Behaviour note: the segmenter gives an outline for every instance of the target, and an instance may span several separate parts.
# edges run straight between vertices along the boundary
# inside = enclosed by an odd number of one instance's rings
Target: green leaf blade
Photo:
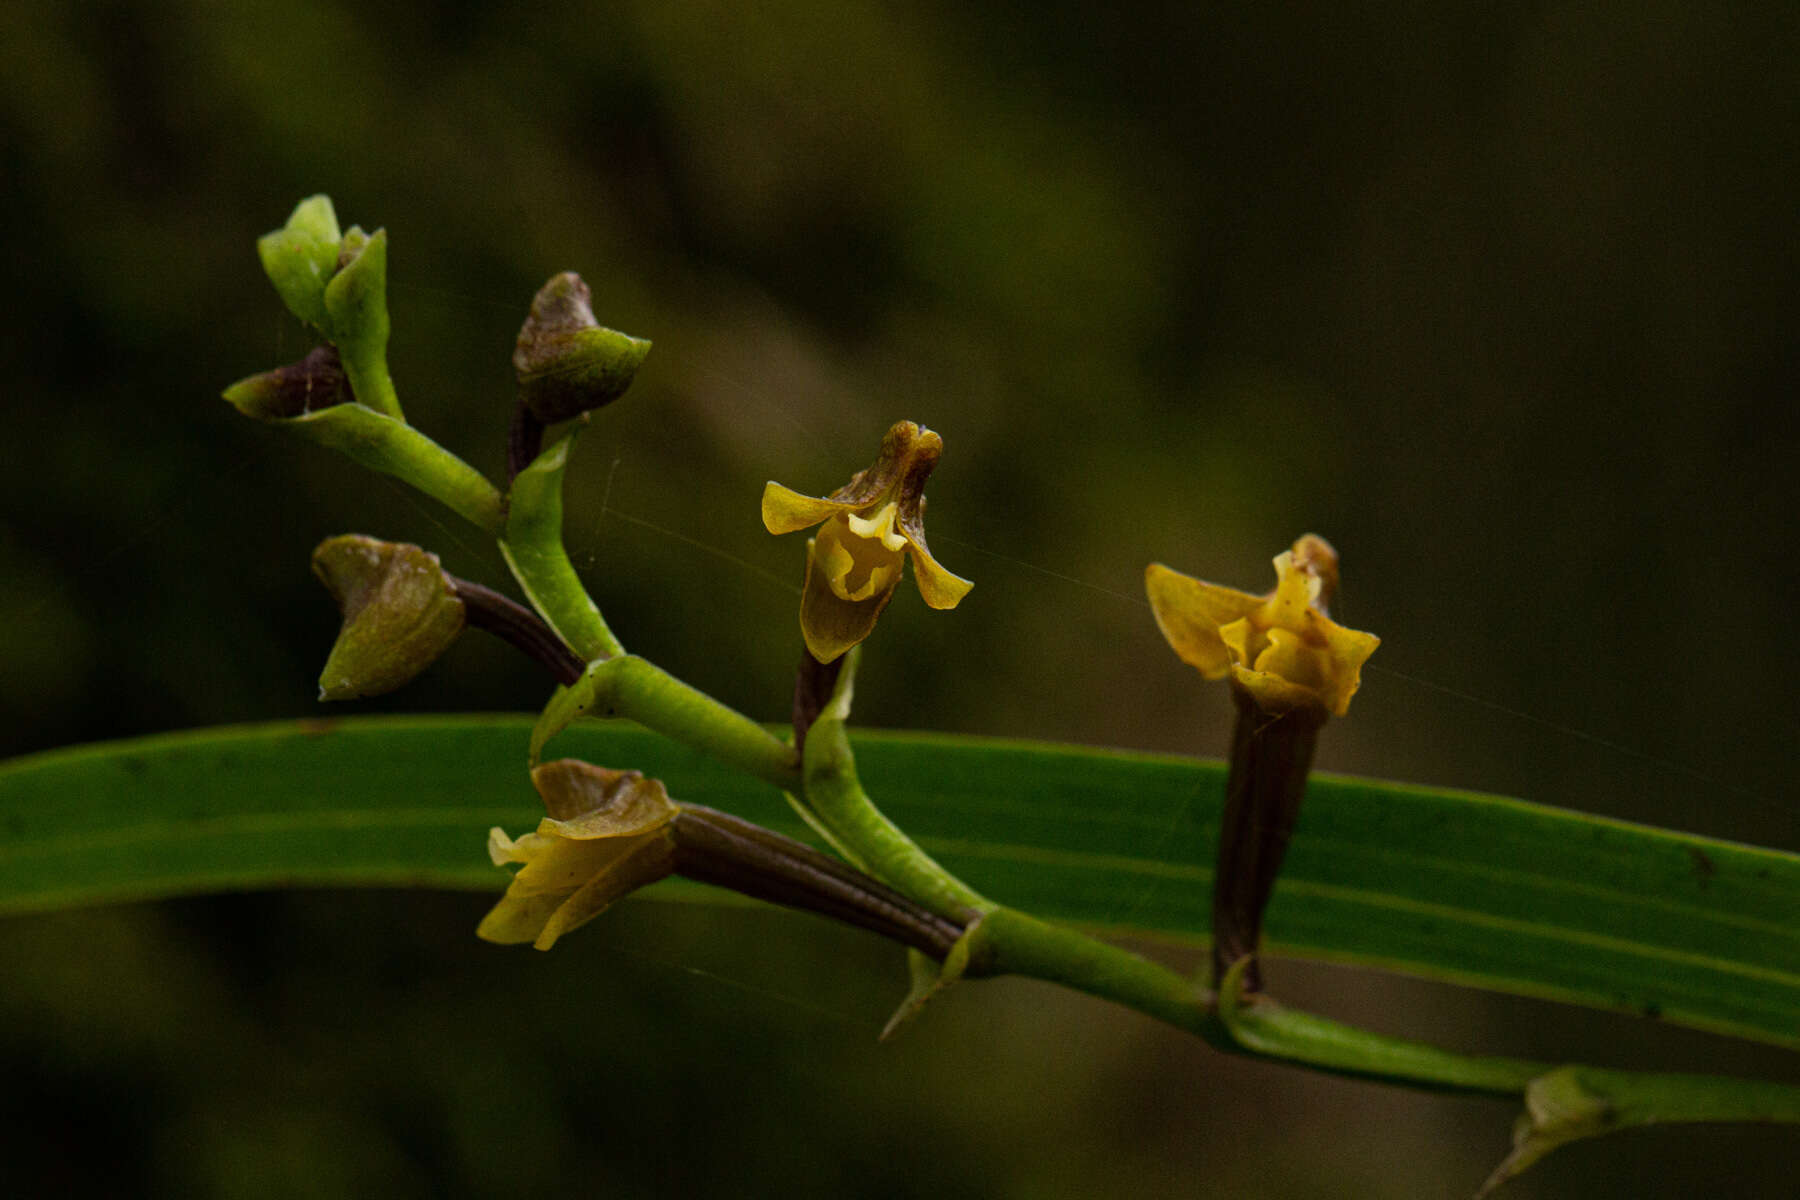
[[[1800,1041],[1800,855],[1741,846],[1470,793],[1316,776],[1267,919],[1270,949],[1637,1014],[1795,1048]],[[485,860],[485,830],[497,824],[514,833],[533,827],[542,811],[524,773],[529,717],[352,718],[212,730],[57,751],[0,764],[0,914],[209,891],[298,886],[420,886],[498,890],[506,878]],[[928,734],[864,733],[854,737],[860,773],[894,821],[981,892],[1050,919],[1197,941],[1205,938],[1222,767],[1182,758]],[[678,798],[727,810],[798,837],[807,833],[776,790],[634,725],[581,723],[564,734],[558,751],[663,777]]]

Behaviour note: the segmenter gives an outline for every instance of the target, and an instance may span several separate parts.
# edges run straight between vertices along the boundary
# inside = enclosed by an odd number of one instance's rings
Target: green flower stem
[[[1234,1002],[1224,1000],[1241,986],[1244,960],[1232,971],[1215,1013],[1213,994],[1184,976],[1130,952],[1002,906],[985,914],[976,930],[983,975],[1012,974],[1060,984],[1128,1007],[1198,1036],[1221,1051],[1426,1090],[1518,1098],[1551,1083],[1577,1088],[1601,1119],[1583,1124],[1568,1139],[1651,1123],[1744,1122],[1800,1124],[1800,1088],[1774,1082],[1692,1074],[1645,1073],[1490,1056],[1464,1055],[1351,1027],[1259,997]]]
[[[1398,1083],[1422,1089],[1513,1097],[1521,1094],[1530,1081],[1554,1068],[1555,1064],[1503,1057],[1464,1055],[1424,1044],[1358,1029],[1257,996],[1240,997],[1245,958],[1234,969],[1217,995],[1217,1022],[1239,1051],[1254,1057],[1295,1063],[1336,1074]]]
[[[1431,1090],[1450,1090],[1517,1097],[1532,1079],[1552,1069],[1553,1064],[1461,1055],[1356,1029],[1259,998],[1244,1008],[1215,1011],[1215,994],[1184,975],[1081,933],[1002,907],[987,914],[979,927],[987,956],[987,974],[1010,973],[1064,985],[1123,1005],[1199,1036],[1220,1051],[1244,1056],[1298,1063],[1336,1073],[1376,1079]],[[1242,962],[1230,983],[1241,984]]]
[[[1215,994],[1181,974],[1121,948],[1001,906],[986,914],[980,926],[988,974],[1010,973],[1064,985],[1123,1005],[1196,1035],[1223,1052],[1296,1064],[1421,1088],[1517,1097],[1534,1078],[1552,1070],[1555,1064],[1455,1054],[1426,1045],[1370,1033],[1259,998],[1244,1005],[1214,1007]],[[1234,988],[1241,983],[1242,962],[1228,981]]]
[[[404,423],[400,402],[383,352],[371,351],[364,347],[339,344],[339,349],[343,368],[358,403],[366,406],[389,418]]]
[[[623,655],[593,662],[577,682],[557,690],[535,724],[530,741],[531,762],[537,762],[547,741],[580,717],[624,717],[690,746],[787,792],[800,788],[801,773],[795,750],[759,724],[678,679],[642,657]]]
[[[498,534],[505,523],[505,502],[501,494],[480,472],[412,426],[359,404],[337,404],[305,415],[274,422],[342,452],[363,466],[400,479],[438,500],[485,531]]]
[[[1234,1051],[1238,1049],[1211,1015],[1211,992],[1198,982],[1131,952],[1075,931],[1003,906],[993,908],[983,916],[976,932],[986,956],[983,974],[1013,974],[1059,984],[1126,1006],[1205,1039],[1219,1049]]]
[[[1124,950],[1002,906],[986,913],[967,935],[972,975],[1014,974],[1070,987],[1120,1004],[1194,1034],[1223,1052],[1298,1065],[1321,1071],[1429,1090],[1522,1099],[1526,1110],[1515,1136],[1516,1148],[1486,1182],[1480,1194],[1486,1196],[1560,1145],[1630,1127],[1662,1123],[1733,1122],[1800,1124],[1800,1087],[1772,1082],[1690,1074],[1645,1073],[1462,1054],[1350,1027],[1241,992],[1249,957],[1235,963],[1217,996],[1177,973]]]
[[[1644,1073],[1579,1066],[1567,1069],[1578,1083],[1591,1094],[1605,1097],[1614,1114],[1613,1126],[1687,1122],[1743,1122],[1800,1124],[1800,1087],[1773,1082],[1694,1074]]]
[[[514,478],[509,495],[509,506],[499,547],[526,596],[559,637],[585,660],[592,661],[625,655],[624,647],[610,629],[570,563],[562,538],[562,480],[574,434],[560,439]]]
[[[812,815],[855,857],[862,868],[935,913],[959,921],[966,921],[973,912],[983,912],[995,907],[940,865],[877,809],[858,780],[843,718],[834,714],[815,721],[805,740],[803,798]]]

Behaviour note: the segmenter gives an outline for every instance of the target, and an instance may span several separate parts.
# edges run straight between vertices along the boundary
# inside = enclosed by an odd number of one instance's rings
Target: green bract
[[[557,635],[584,659],[591,660],[619,655],[624,652],[574,571],[562,543],[562,482],[575,434],[571,433],[545,450],[514,479],[508,498],[508,511],[499,547],[521,588]]]
[[[284,226],[261,237],[256,244],[265,272],[291,312],[322,331],[329,325],[325,296],[326,285],[337,269],[341,237],[333,205],[328,195],[319,194],[300,201]]]
[[[324,289],[323,301],[328,318],[327,334],[336,344],[357,395],[368,405],[398,419],[402,415],[388,375],[385,357],[390,331],[390,322],[386,304],[387,234],[383,228],[368,236],[354,226],[345,236],[338,256],[336,272]]]
[[[317,329],[335,345],[359,402],[397,420],[403,416],[384,359],[391,326],[386,305],[387,236],[383,229],[368,235],[357,225],[341,233],[330,197],[320,194],[300,202],[284,227],[259,238],[258,249],[267,275],[291,312]]]

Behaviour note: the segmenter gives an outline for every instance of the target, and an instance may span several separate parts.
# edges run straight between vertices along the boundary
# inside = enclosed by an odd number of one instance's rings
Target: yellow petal
[[[850,602],[861,602],[893,589],[898,583],[904,560],[901,550],[907,545],[905,537],[891,533],[891,515],[894,506],[890,505],[883,511],[889,514],[887,520],[871,524],[849,513],[825,522],[814,542],[809,544],[809,557],[816,558],[825,580],[838,599]],[[874,529],[874,535],[860,534],[861,529]],[[891,534],[894,545],[887,544]]]
[[[1359,689],[1361,667],[1380,644],[1380,638],[1372,634],[1348,629],[1324,619],[1327,641],[1325,652],[1329,660],[1331,684],[1322,692],[1326,705],[1336,716],[1346,715],[1352,695]]]
[[[1219,629],[1249,615],[1263,604],[1262,598],[1217,585],[1207,583],[1156,563],[1146,568],[1146,590],[1156,621],[1167,641],[1181,659],[1200,670],[1207,678],[1223,678],[1231,666],[1231,655]]]
[[[830,663],[870,635],[881,612],[891,598],[898,579],[897,572],[889,579],[886,588],[860,600],[848,600],[837,594],[827,577],[816,539],[808,543],[806,575],[800,610],[801,631],[809,652],[820,663]]]
[[[522,862],[526,866],[514,876],[505,894],[477,927],[478,937],[505,945],[535,941],[561,905],[587,882],[606,870],[609,860],[619,857],[619,851],[628,847],[628,842],[573,842],[537,833],[528,834],[514,842],[497,828],[490,832],[490,854],[498,862]]]
[[[1229,669],[1234,683],[1248,692],[1265,713],[1277,714],[1298,709],[1309,709],[1316,713],[1321,709],[1320,693],[1312,688],[1291,682],[1278,675],[1234,665]]]
[[[1218,636],[1226,648],[1229,662],[1233,664],[1252,664],[1266,644],[1266,634],[1248,618],[1241,618],[1219,627]]]
[[[765,526],[771,534],[785,534],[811,527],[839,513],[851,511],[854,506],[826,499],[806,496],[773,481],[768,481],[765,486],[761,509]]]
[[[668,831],[669,817],[658,817],[647,833],[579,839],[561,836],[556,830],[605,814],[588,814],[576,822],[542,821],[538,831],[513,841],[497,828],[490,833],[490,854],[499,862],[514,861],[526,864],[513,877],[505,895],[484,918],[476,933],[484,939],[505,944],[531,942],[546,950],[559,936],[595,917],[620,896],[668,876],[673,870],[673,839]],[[672,814],[676,807],[665,799]]]
[[[972,589],[974,583],[944,569],[921,541],[909,543],[915,578],[922,597],[929,607],[940,610],[954,609]]]
[[[1345,628],[1313,612],[1308,635],[1278,628],[1267,631],[1267,646],[1257,657],[1253,668],[1233,667],[1233,677],[1250,691],[1265,710],[1276,711],[1306,703],[1342,717],[1359,686],[1361,667],[1379,644],[1377,636]]]
[[[845,527],[858,538],[873,540],[877,539],[887,551],[900,551],[908,545],[907,537],[895,528],[898,512],[898,504],[890,500],[870,517],[862,517],[852,512],[845,512],[844,517]]]
[[[551,893],[569,894],[606,870],[630,851],[634,839],[624,838],[576,841],[539,832],[524,836],[515,844],[515,852],[525,864],[512,878],[509,894],[528,895]],[[555,823],[546,820],[540,826],[540,830]]]
[[[564,759],[538,765],[531,772],[532,781],[552,817],[539,826],[539,834],[579,840],[626,836],[646,832],[672,819],[678,810],[660,779],[647,778],[639,771],[614,771],[579,760]]]
[[[537,934],[533,944],[538,950],[548,950],[563,935],[594,919],[615,901],[632,892],[668,877],[674,870],[674,845],[670,835],[660,833],[626,843],[628,853],[579,888],[552,912]]]
[[[489,942],[508,945],[534,942],[557,909],[567,897],[560,893],[525,896],[514,895],[510,890],[480,922],[476,932],[478,937]]]
[[[1330,543],[1319,535],[1307,533],[1296,540],[1291,548],[1291,560],[1295,566],[1316,577],[1320,585],[1315,596],[1315,604],[1322,613],[1333,599],[1339,584],[1339,556]]]
[[[488,847],[491,860],[495,866],[503,866],[510,862],[523,862],[527,859],[518,849],[516,843],[499,827],[490,828]]]
[[[1321,593],[1322,581],[1318,575],[1295,564],[1293,552],[1288,551],[1273,559],[1278,581],[1275,591],[1268,596],[1257,619],[1265,628],[1278,626],[1293,629],[1303,628],[1309,612]]]
[[[1254,671],[1275,675],[1296,686],[1306,688],[1322,696],[1331,683],[1332,665],[1323,647],[1310,644],[1301,634],[1286,628],[1271,628],[1267,634],[1268,645],[1254,660]]]

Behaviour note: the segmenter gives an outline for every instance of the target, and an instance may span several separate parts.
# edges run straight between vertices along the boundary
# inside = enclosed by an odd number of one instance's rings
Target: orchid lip
[[[890,500],[870,517],[862,517],[853,513],[845,514],[845,522],[851,532],[860,537],[872,540],[878,538],[886,550],[898,552],[906,547],[907,538],[895,529],[898,516],[898,504]]]

